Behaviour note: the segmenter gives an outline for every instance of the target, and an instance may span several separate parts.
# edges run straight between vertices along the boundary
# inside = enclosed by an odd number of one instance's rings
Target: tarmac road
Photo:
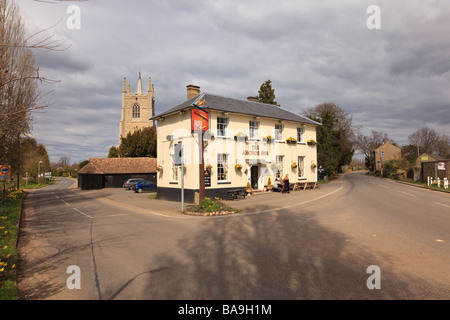
[[[150,199],[145,195],[119,189],[84,191],[72,188],[67,179],[27,195],[19,240],[19,248],[22,259],[19,268],[19,289],[23,299],[241,299],[450,299],[450,275],[448,266],[450,259],[450,195],[417,188],[378,178],[371,178],[359,173],[352,173],[314,190],[295,191],[288,194],[275,193],[256,195],[243,200],[228,202],[242,211],[238,214],[219,217],[199,217],[180,214],[180,203]],[[368,289],[368,267],[375,265],[379,268],[381,289]],[[69,266],[79,266],[81,288],[68,289],[67,280],[73,273],[67,273]]]

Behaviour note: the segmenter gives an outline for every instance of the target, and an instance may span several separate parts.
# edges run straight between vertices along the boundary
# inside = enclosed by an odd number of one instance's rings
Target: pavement
[[[318,188],[313,190],[298,190],[283,194],[279,192],[254,192],[253,195],[235,200],[221,200],[231,207],[239,210],[239,215],[248,214],[257,214],[290,207],[317,200],[335,192],[342,184],[336,180],[327,184],[322,185]],[[108,188],[97,190],[82,190],[72,188],[72,191],[80,193],[85,196],[94,198],[107,204],[117,207],[135,208],[136,211],[149,214],[153,214],[162,216],[179,218],[194,217],[191,215],[182,214],[181,202],[153,199],[148,197],[153,193],[136,193],[131,190],[127,190],[122,188]],[[193,203],[185,203],[185,209]]]

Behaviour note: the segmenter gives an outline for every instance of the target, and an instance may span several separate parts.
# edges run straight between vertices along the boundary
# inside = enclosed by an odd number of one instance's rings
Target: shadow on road
[[[196,235],[185,237],[179,241],[179,246],[184,254],[184,258],[163,254],[157,259],[158,265],[168,269],[151,277],[147,287],[147,299],[346,299],[405,299],[428,298],[426,290],[418,292],[409,286],[413,284],[421,287],[420,280],[397,275],[390,257],[379,257],[346,240],[344,235],[325,228],[316,222],[313,215],[307,212],[297,212],[293,209],[287,211],[268,214],[241,216],[222,218],[205,218],[200,231]],[[367,267],[374,264],[381,268],[381,290],[368,290],[366,283],[368,278]]]

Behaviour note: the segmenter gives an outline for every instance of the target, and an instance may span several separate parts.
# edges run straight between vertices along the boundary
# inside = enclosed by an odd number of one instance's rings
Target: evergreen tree
[[[304,113],[307,117],[322,124],[317,129],[317,150],[318,164],[324,168],[325,174],[330,175],[341,171],[341,167],[345,165],[349,165],[352,160],[354,152],[355,141],[354,137],[356,129],[353,125],[351,116],[344,111],[341,107],[333,103],[324,103],[313,108],[307,109]]]
[[[119,157],[156,157],[156,151],[157,153],[156,144],[156,131],[155,127],[148,127],[143,129],[139,129],[133,132],[134,133],[129,132],[125,138],[121,136],[121,141],[119,146],[118,153]]]
[[[110,158],[118,158],[119,156],[119,152],[117,147],[115,146],[111,146],[109,150],[109,152],[107,157]]]
[[[263,103],[276,105],[279,106],[277,102],[275,100],[275,91],[272,87],[271,84],[271,80],[267,80],[260,86],[260,90],[258,92],[258,98],[259,102]]]

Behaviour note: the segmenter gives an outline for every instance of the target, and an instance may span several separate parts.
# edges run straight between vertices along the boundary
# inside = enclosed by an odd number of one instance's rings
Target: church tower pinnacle
[[[141,74],[139,71],[139,76],[137,90],[137,94],[141,95],[143,94],[142,85]]]
[[[141,73],[139,72],[137,88],[135,95],[131,91],[130,84],[128,84],[128,91],[127,88],[127,82],[125,76],[123,81],[122,104],[122,109],[121,116],[119,137],[126,137],[128,133],[132,133],[136,130],[154,126],[153,120],[149,120],[154,114],[154,105],[155,101],[153,84],[151,84],[151,77],[149,77],[148,91],[144,94],[141,77]]]

